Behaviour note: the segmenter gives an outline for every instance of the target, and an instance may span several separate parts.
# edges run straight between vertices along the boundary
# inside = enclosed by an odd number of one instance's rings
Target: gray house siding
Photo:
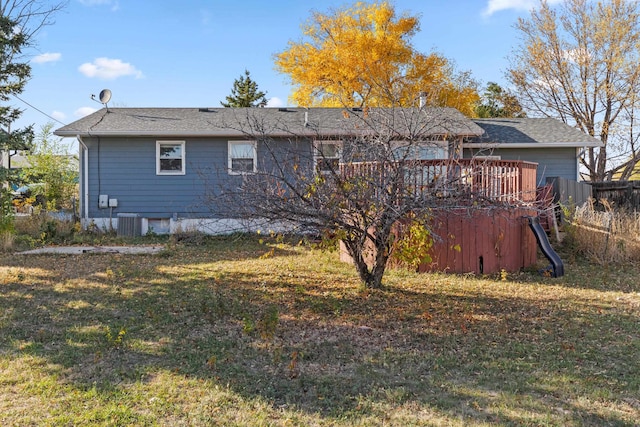
[[[488,150],[479,150],[465,149],[464,157],[469,158],[473,156],[499,156],[503,160],[519,160],[537,163],[537,181],[538,185],[544,185],[547,177],[560,177],[575,181],[578,175],[578,167],[576,157],[576,148],[572,147],[563,147],[561,148],[499,148]]]
[[[220,203],[217,207],[203,203],[207,192],[242,183],[243,176],[232,176],[227,172],[229,140],[246,140],[249,133],[279,139],[278,160],[290,156],[285,162],[279,161],[285,171],[314,173],[312,166],[314,140],[342,140],[345,159],[349,158],[348,138],[375,131],[377,124],[384,133],[390,123],[407,125],[394,128],[401,135],[413,135],[415,124],[428,139],[448,135],[459,139],[464,149],[464,157],[495,155],[506,160],[521,160],[538,163],[537,179],[540,184],[546,183],[546,177],[561,177],[574,181],[578,175],[577,155],[579,150],[590,147],[602,147],[601,142],[557,120],[546,118],[494,119],[467,120],[459,111],[448,108],[347,109],[341,108],[144,108],[105,108],[54,131],[57,136],[79,138],[81,147],[88,146],[88,152],[81,152],[81,196],[83,225],[89,226],[94,219],[98,227],[114,223],[120,213],[132,213],[142,217],[140,224],[143,231],[168,223],[171,231],[209,227],[222,229],[228,224],[241,222],[237,203]],[[185,141],[185,175],[157,175],[156,170],[156,145],[158,141]],[[262,142],[257,145],[258,170],[267,171],[273,166],[267,144]],[[98,208],[100,194],[117,200],[117,207]]]
[[[135,213],[142,217],[151,218],[215,218],[220,216],[205,199],[206,193],[218,191],[229,185],[241,184],[242,176],[229,174],[227,170],[228,162],[228,141],[238,139],[220,138],[155,138],[147,137],[105,138],[85,138],[84,142],[89,150],[89,201],[88,218],[116,218],[118,213]],[[185,175],[157,175],[156,170],[156,141],[185,141]],[[311,147],[310,143],[295,145],[281,140],[275,144],[281,148],[277,152],[292,153],[291,147],[298,154],[297,159],[311,159]],[[263,143],[257,145],[258,168],[269,167],[267,151]],[[98,207],[99,195],[107,195],[109,199],[117,199],[117,207],[112,209]]]
[[[229,175],[227,171],[229,138],[202,138],[105,137],[83,139],[89,150],[89,190],[88,218],[116,218],[118,213],[134,213],[147,218],[213,218],[226,216],[220,212],[213,212],[213,207],[204,200],[208,190],[218,190],[235,182],[240,184],[242,177]],[[538,163],[537,182],[542,186],[548,177],[561,177],[575,181],[577,174],[576,148],[500,148],[489,150],[477,150],[465,149],[464,156],[485,155],[499,156],[504,160],[521,160]],[[185,175],[156,175],[156,142],[158,141],[185,141]],[[306,140],[295,143],[279,141],[275,150],[279,159],[286,155],[293,158],[287,163],[312,162],[311,142]],[[270,155],[263,142],[257,147],[258,167],[264,171],[271,167]],[[109,199],[117,199],[117,208],[98,208],[98,195],[107,195]],[[84,156],[80,157],[84,172]]]

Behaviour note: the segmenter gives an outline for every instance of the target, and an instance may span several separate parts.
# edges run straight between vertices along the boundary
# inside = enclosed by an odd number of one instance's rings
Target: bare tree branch
[[[633,167],[637,161],[629,134],[624,129],[633,126],[634,114],[627,114],[637,108],[636,95],[640,89],[640,7],[637,1],[614,0],[598,3],[587,0],[565,0],[556,11],[544,0],[539,10],[533,10],[527,19],[521,18],[516,26],[521,36],[521,44],[514,49],[507,77],[515,87],[519,99],[523,106],[535,114],[557,118],[603,141],[604,148],[589,148],[580,163],[587,168],[591,181],[611,179],[614,171]]]
[[[332,109],[343,113],[342,128],[327,132],[322,121],[308,121],[304,131],[289,128],[284,122],[266,122],[263,113],[254,109],[238,110],[238,123],[229,126],[242,131],[248,140],[257,141],[260,153],[256,172],[231,177],[218,186],[211,182],[207,199],[212,211],[228,215],[238,215],[250,221],[260,219],[290,229],[328,235],[341,241],[352,258],[361,279],[366,286],[374,288],[382,286],[382,278],[398,237],[397,228],[408,221],[418,222],[429,230],[433,209],[477,208],[502,204],[535,203],[535,194],[526,196],[516,187],[507,195],[506,179],[517,178],[518,170],[504,163],[492,166],[484,161],[458,158],[457,149],[470,121],[454,110],[445,108],[409,108],[365,109]],[[336,146],[340,152],[336,157]]]

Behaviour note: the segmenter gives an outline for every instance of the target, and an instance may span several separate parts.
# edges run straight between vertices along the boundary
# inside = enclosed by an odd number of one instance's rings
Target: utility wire
[[[30,107],[39,112],[45,116],[64,126],[66,125],[66,124],[44,112],[38,108],[21,98],[17,95],[15,94],[12,96],[16,98],[19,100]]]

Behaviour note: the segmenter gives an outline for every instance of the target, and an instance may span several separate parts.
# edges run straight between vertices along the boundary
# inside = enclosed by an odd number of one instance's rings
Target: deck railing
[[[372,178],[371,182],[384,182],[384,180],[375,180],[376,176],[402,172],[401,186],[416,192],[437,194],[442,196],[457,195],[468,195],[471,200],[483,199],[506,204],[517,204],[534,202],[536,198],[536,174],[537,164],[523,161],[480,159],[442,159],[440,160],[408,160],[401,162],[384,163],[378,162],[357,162],[340,164],[341,175],[346,178],[357,177]]]

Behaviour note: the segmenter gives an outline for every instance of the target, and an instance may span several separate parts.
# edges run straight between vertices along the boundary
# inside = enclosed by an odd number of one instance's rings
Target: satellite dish
[[[91,95],[91,99],[102,104],[106,107],[108,112],[108,106],[107,104],[111,98],[112,94],[112,92],[108,89],[103,89],[99,94],[98,100],[94,94]]]
[[[112,93],[109,89],[104,89],[100,92],[99,97],[100,104],[101,103],[106,105],[109,101],[111,99]]]

